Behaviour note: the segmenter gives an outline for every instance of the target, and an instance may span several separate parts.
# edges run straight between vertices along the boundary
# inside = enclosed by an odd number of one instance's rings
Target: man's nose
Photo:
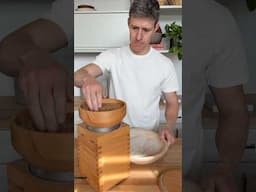
[[[138,30],[137,34],[136,35],[136,40],[139,40],[137,41],[142,40],[143,36],[142,30]]]

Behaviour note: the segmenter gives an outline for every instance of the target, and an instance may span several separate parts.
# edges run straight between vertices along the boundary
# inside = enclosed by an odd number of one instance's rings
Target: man
[[[203,107],[206,90],[208,86],[213,93],[219,112],[219,121],[216,136],[216,143],[219,154],[217,163],[215,168],[209,176],[204,178],[204,188],[206,192],[237,192],[238,190],[234,176],[236,172],[243,154],[246,143],[248,128],[248,114],[246,110],[246,104],[243,90],[243,86],[247,81],[247,75],[246,64],[240,36],[234,19],[228,10],[213,0],[196,0],[192,1],[186,0],[183,12],[184,49],[183,68],[183,148],[183,172],[186,177],[197,179],[201,172],[205,170],[202,165],[201,152],[203,147],[201,120],[201,112]]]
[[[160,130],[160,137],[171,144],[175,141],[173,134],[173,128],[177,118],[178,106],[176,91],[178,90],[178,85],[175,70],[170,60],[152,48],[151,49],[150,43],[152,36],[159,26],[158,20],[159,18],[159,5],[157,1],[139,0],[135,0],[130,7],[128,22],[130,37],[130,45],[123,47],[106,51],[99,55],[94,62],[82,68],[75,72],[75,86],[82,88],[86,101],[90,109],[96,111],[101,107],[102,99],[104,95],[103,87],[95,78],[103,74],[104,72],[109,71],[111,75],[110,96],[116,98],[124,100],[127,104],[127,114],[123,121],[134,127],[139,127],[151,130],[157,130],[159,125],[159,103],[162,92],[166,101],[166,115],[167,125],[164,129]]]

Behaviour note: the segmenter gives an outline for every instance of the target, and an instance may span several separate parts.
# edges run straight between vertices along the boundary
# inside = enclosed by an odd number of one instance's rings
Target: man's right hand
[[[73,80],[68,76],[67,72],[60,63],[59,63],[48,53],[43,51],[39,51],[35,50],[27,54],[20,58],[20,59],[23,64],[22,70],[19,73],[18,79],[20,87],[23,92],[28,105],[29,110],[31,115],[38,130],[43,131],[47,131],[52,132],[61,131],[58,126],[64,123],[67,109],[66,108],[66,104],[68,100],[73,100]]]
[[[102,98],[106,96],[105,93],[104,89],[101,83],[100,83],[93,77],[88,75],[83,81],[84,82],[82,86],[82,91],[88,106],[90,110],[97,111],[101,108],[102,104]]]

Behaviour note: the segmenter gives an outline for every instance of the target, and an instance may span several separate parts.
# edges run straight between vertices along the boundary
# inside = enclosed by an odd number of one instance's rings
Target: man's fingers
[[[94,111],[98,111],[98,104],[96,92],[92,91],[90,95],[91,98],[92,108]]]
[[[57,120],[57,123],[60,124],[64,123],[65,119],[66,111],[66,89],[65,84],[61,81],[56,81],[54,85],[53,92],[54,99],[55,105],[55,112]]]
[[[161,140],[165,140],[164,131],[162,129],[160,132],[160,138]]]
[[[92,106],[91,99],[88,87],[84,87],[83,85],[82,91],[86,102],[90,110],[93,110]]]
[[[102,106],[102,99],[103,95],[102,94],[102,90],[100,90],[96,93],[97,97],[98,108],[101,108]]]
[[[35,124],[37,129],[38,129],[41,131],[46,131],[46,129],[44,121],[43,114],[42,115],[39,99],[39,90],[37,82],[34,76],[34,74],[30,74],[28,75],[27,86],[28,91],[29,89],[28,95],[26,99],[29,107],[30,113]]]
[[[28,93],[28,89],[27,80],[24,76],[25,75],[22,75],[18,77],[18,85],[22,91],[22,93],[23,93],[25,98],[28,98],[29,97]]]
[[[46,126],[48,131],[53,132],[57,131],[57,125],[55,109],[54,100],[52,93],[52,89],[53,89],[50,84],[43,82],[41,82],[40,85],[40,101],[43,114],[45,121]]]

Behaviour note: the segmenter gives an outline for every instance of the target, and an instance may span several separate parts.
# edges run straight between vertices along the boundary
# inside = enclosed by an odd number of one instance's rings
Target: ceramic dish
[[[78,11],[95,11],[96,10],[94,6],[88,5],[78,5],[77,9],[75,10]]]
[[[130,130],[130,139],[131,155],[130,153],[131,162],[135,164],[149,164],[153,163],[163,157],[166,153],[168,151],[169,145],[167,142],[160,140],[160,139],[157,133],[143,129],[139,128],[133,128],[131,129]]]

